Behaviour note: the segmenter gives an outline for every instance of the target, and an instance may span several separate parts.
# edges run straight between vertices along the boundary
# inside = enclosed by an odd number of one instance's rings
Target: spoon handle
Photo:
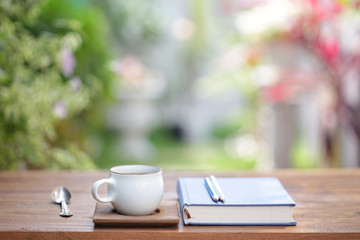
[[[61,201],[61,209],[60,216],[65,217],[71,217],[73,214],[70,212],[68,207],[67,206],[66,201]]]

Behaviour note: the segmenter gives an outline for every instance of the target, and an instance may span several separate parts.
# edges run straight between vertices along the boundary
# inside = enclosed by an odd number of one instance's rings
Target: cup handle
[[[113,183],[112,179],[108,178],[106,179],[102,179],[95,182],[92,187],[92,194],[95,200],[99,201],[97,202],[105,203],[113,201],[111,196],[104,197],[100,197],[98,193],[98,190],[99,186],[103,184],[107,184],[112,185]]]

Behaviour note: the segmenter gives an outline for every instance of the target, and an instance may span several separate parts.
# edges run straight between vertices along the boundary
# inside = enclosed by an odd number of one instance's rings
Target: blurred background
[[[360,167],[360,0],[188,0],[184,1],[148,0],[117,1],[53,0],[2,0],[0,4],[0,169],[88,169],[105,168],[125,164],[146,164],[159,166],[166,170],[267,170],[277,168],[299,168]]]

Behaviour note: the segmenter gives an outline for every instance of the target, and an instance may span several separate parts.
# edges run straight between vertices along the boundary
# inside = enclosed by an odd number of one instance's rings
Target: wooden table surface
[[[309,171],[285,170],[265,173],[247,172],[215,173],[218,177],[229,176],[233,177],[264,176],[277,176],[297,204],[294,210],[294,218],[297,222],[297,226],[184,226],[181,221],[177,226],[148,228],[102,227],[94,226],[92,219],[96,203],[91,194],[91,185],[97,180],[108,176],[107,171],[87,172],[59,172],[37,171],[9,172],[0,172],[0,239],[28,238],[39,239],[77,239],[81,238],[108,239],[112,238],[121,239],[187,239],[191,238],[202,239],[299,239],[360,239],[360,169],[344,170],[313,170]],[[52,188],[58,185],[65,185],[72,191],[72,198],[68,208],[74,213],[73,217],[63,218],[59,216],[60,205],[52,203],[50,195]],[[165,192],[177,200],[176,183],[178,176],[195,176],[204,177],[210,173],[201,172],[169,172],[164,174]]]

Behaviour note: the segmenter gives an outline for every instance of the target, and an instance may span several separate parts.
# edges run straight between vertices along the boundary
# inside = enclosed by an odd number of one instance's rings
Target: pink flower
[[[64,76],[67,77],[71,76],[73,74],[76,63],[76,60],[74,56],[72,51],[69,48],[65,47],[66,48],[62,48],[60,53],[61,55],[61,70]]]
[[[326,1],[314,0],[308,0],[312,9],[314,17],[320,21],[321,20],[327,20],[332,19],[338,15],[343,9],[343,7],[337,2],[339,1],[331,0]]]
[[[335,38],[330,38],[328,39],[324,39],[323,41],[319,41],[318,46],[325,60],[329,62],[329,61],[338,57],[339,53],[339,43],[337,39]]]
[[[79,91],[82,87],[82,82],[80,78],[76,76],[74,77],[72,77],[69,82],[71,89],[76,92],[77,91]]]
[[[334,27],[334,23],[330,21],[328,22],[323,22],[320,29],[318,37],[316,41],[316,45],[319,50],[326,61],[329,62],[334,59],[338,57],[340,52],[339,45],[340,45],[336,30]]]
[[[124,78],[129,79],[137,79],[143,77],[145,73],[145,69],[141,62],[140,63],[139,59],[134,56],[126,56],[121,60],[120,71],[121,74]]]

